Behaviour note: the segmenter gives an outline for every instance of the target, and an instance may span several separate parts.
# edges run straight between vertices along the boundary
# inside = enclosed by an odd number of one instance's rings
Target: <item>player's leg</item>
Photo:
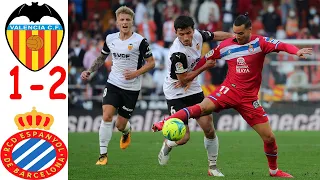
[[[293,176],[289,174],[278,169],[277,161],[278,153],[278,148],[276,143],[276,139],[271,127],[268,121],[264,123],[260,123],[252,126],[253,129],[259,134],[262,139],[264,143],[264,150],[268,161],[269,169],[270,176],[278,177],[282,177],[289,178],[293,177]]]
[[[245,102],[238,106],[236,109],[253,129],[258,133],[263,141],[265,154],[267,158],[268,162],[269,170],[271,176],[282,177],[292,177],[291,175],[280,170],[278,170],[277,160],[278,154],[278,148],[276,142],[275,136],[269,123],[267,115],[262,107],[259,105],[258,100],[254,99],[254,100],[249,102]]]
[[[129,121],[127,120],[130,118],[125,118],[128,117],[129,116],[124,115],[123,111],[122,113],[118,112],[119,113],[117,119],[116,126],[121,133],[122,131],[122,135],[120,139],[120,147],[121,149],[125,149],[130,145],[131,141],[131,125]],[[122,116],[126,116],[124,117]]]
[[[112,136],[113,126],[112,122],[113,116],[115,113],[117,107],[119,107],[120,97],[118,93],[119,92],[118,88],[108,83],[104,91],[102,103],[103,104],[102,108],[103,112],[103,118],[102,118],[99,130],[99,136],[100,152],[100,156],[96,164],[99,165],[106,165],[107,161],[108,145],[110,141]]]
[[[190,137],[190,131],[188,126],[188,122],[189,121],[185,122],[186,128],[186,133],[183,138],[178,141],[173,141],[165,139],[158,155],[158,160],[160,165],[166,165],[168,162],[169,158],[169,154],[173,148],[177,146],[186,144],[189,141]],[[170,113],[170,114],[174,114],[176,111],[181,109],[185,107],[186,105],[184,101],[185,98],[179,98],[181,99],[165,100],[167,101],[168,109]]]
[[[114,106],[110,105],[104,105],[102,106],[103,112],[103,117],[100,125],[99,132],[99,136],[100,152],[100,156],[96,164],[97,165],[106,165],[107,163],[107,157],[108,149],[108,145],[111,139],[112,135],[113,128],[112,119],[116,109]]]
[[[211,100],[209,98],[205,98],[201,103],[191,106],[184,108],[178,111],[167,118],[163,121],[159,121],[159,122],[153,124],[152,129],[154,131],[158,131],[162,130],[162,129],[164,122],[165,121],[172,118],[177,118],[183,121],[183,122],[187,122],[189,120],[187,119],[193,118],[197,119],[202,116],[204,116],[210,114],[217,109],[218,106]]]
[[[118,111],[118,115],[116,127],[118,128],[118,130],[122,132],[122,135],[120,139],[120,147],[121,149],[125,149],[130,145],[131,141],[131,129],[130,122],[128,121],[131,117],[136,105],[137,100],[139,95],[139,91],[133,91],[125,90],[121,90],[121,94],[122,102],[119,107]]]
[[[208,175],[213,176],[224,176],[219,170],[217,167],[217,162],[219,146],[218,136],[216,135],[213,123],[213,116],[211,115],[206,115],[208,116],[204,116],[200,117],[197,121],[199,125],[203,130],[205,135],[204,140],[204,146],[207,152],[209,167],[208,171]]]

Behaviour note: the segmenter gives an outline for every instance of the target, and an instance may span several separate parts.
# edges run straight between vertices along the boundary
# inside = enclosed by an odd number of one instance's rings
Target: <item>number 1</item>
[[[19,92],[18,81],[19,81],[18,77],[19,79],[19,66],[15,66],[10,72],[10,75],[14,77],[14,93],[12,94],[10,94],[10,99],[21,99],[22,97],[22,96]]]

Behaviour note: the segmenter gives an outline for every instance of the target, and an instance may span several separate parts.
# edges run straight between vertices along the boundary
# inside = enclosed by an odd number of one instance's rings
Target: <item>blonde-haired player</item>
[[[131,129],[129,120],[134,110],[141,87],[141,75],[154,68],[155,62],[147,40],[140,35],[132,31],[134,13],[130,8],[123,6],[116,10],[116,21],[120,32],[107,35],[103,49],[101,50],[101,54],[87,71],[83,71],[81,75],[82,79],[87,80],[92,72],[95,72],[98,68],[104,64],[106,58],[110,53],[112,56],[112,64],[111,71],[108,77],[107,84],[103,94],[103,103],[102,107],[103,111],[103,119],[102,119],[99,131],[100,151],[100,156],[96,164],[97,165],[106,165],[108,161],[108,145],[112,136],[112,119],[117,109],[118,113],[116,123],[116,127],[122,132],[122,136],[120,140],[120,148],[125,149],[128,147],[131,141]],[[144,59],[147,63],[143,63]]]

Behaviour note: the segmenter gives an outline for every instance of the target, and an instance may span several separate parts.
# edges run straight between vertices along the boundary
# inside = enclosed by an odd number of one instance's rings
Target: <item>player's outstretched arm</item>
[[[81,74],[81,78],[84,80],[88,80],[91,73],[96,71],[104,64],[105,60],[106,59],[108,55],[103,54],[101,53],[99,57],[96,58],[98,59],[96,59],[88,70],[82,72]]]
[[[279,43],[277,50],[278,48],[278,50],[286,52],[290,54],[296,55],[301,58],[304,58],[305,60],[306,56],[304,55],[311,55],[312,53],[312,48],[304,48],[300,49],[297,47],[293,45],[285,43]]]
[[[291,44],[288,44],[268,37],[264,37],[262,45],[263,51],[266,53],[268,53],[276,51],[276,52],[283,51],[288,53],[291,54],[299,56],[301,58],[306,58],[306,56],[304,56],[308,54],[311,55],[312,53],[312,48],[304,48],[300,49],[297,47]]]
[[[228,32],[219,31],[215,31],[214,33],[214,37],[213,40],[218,41],[222,41],[226,39],[234,37],[233,36],[233,34]]]

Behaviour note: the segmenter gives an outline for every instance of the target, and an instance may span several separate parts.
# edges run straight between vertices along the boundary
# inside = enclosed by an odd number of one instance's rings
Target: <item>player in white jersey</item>
[[[200,59],[203,42],[215,40],[217,41],[226,39],[232,37],[232,34],[224,32],[214,32],[194,30],[194,22],[192,18],[187,16],[180,16],[173,22],[177,37],[170,48],[167,60],[168,61],[167,65],[168,73],[163,86],[164,93],[166,98],[169,111],[172,114],[179,110],[191,105],[197,104],[205,98],[201,87],[196,78],[199,74],[205,70],[215,66],[215,61],[207,63],[199,69],[195,71],[192,71],[195,66]],[[224,176],[218,169],[216,164],[218,153],[218,137],[216,136],[213,124],[213,119],[212,115],[207,115],[196,120],[203,130],[205,135],[204,140],[205,147],[207,151],[209,166],[208,174],[212,176]],[[190,137],[190,130],[186,122],[187,129],[186,134],[181,140],[174,142],[176,141],[165,140],[158,156],[159,164],[163,165],[167,164],[169,157],[169,153],[173,147],[187,143]],[[189,83],[185,83],[192,79],[195,79]]]
[[[105,63],[105,60],[109,54],[112,55],[112,66],[111,71],[108,77],[106,88],[104,90],[102,103],[103,115],[99,131],[100,151],[100,156],[96,164],[97,165],[106,165],[108,161],[107,148],[112,136],[112,119],[117,109],[118,113],[116,122],[116,126],[122,133],[120,141],[120,148],[125,149],[128,147],[131,141],[131,129],[129,121],[137,101],[141,87],[141,77],[140,75],[154,68],[155,62],[147,40],[140,35],[132,31],[134,13],[130,8],[123,6],[116,10],[117,24],[121,32],[110,34],[106,37],[106,40],[100,56],[97,58],[89,69],[81,74],[82,79],[87,80],[92,72],[94,72]],[[143,65],[144,60],[147,62]]]

